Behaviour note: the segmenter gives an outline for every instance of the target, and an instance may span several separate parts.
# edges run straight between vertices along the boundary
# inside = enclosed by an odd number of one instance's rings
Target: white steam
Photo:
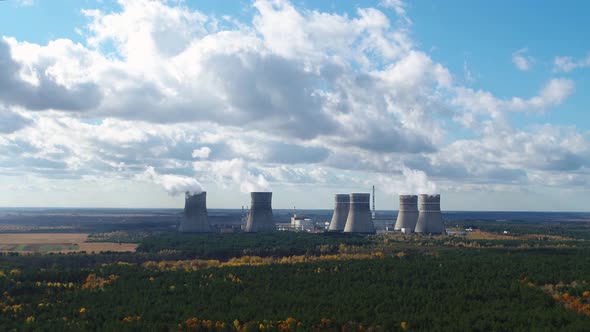
[[[212,174],[214,174],[215,180],[222,185],[227,186],[230,182],[239,185],[240,191],[246,193],[260,191],[270,191],[270,185],[264,175],[256,169],[248,167],[248,165],[243,159],[235,158],[234,159],[221,161],[209,162],[205,161],[199,162],[194,162],[193,166],[196,171],[202,171],[206,170]]]
[[[201,184],[195,179],[190,177],[177,175],[165,174],[158,174],[153,167],[149,166],[144,172],[136,177],[137,179],[154,183],[163,187],[168,194],[175,196],[188,192],[194,195],[203,192],[204,190]]]

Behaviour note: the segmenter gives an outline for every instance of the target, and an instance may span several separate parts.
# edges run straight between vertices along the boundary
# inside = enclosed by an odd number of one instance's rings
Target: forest
[[[354,236],[280,232],[265,234],[182,235],[172,233],[149,236],[143,239],[137,253],[22,255],[6,254],[0,257],[0,328],[4,331],[308,331],[492,331],[522,330],[555,331],[583,331],[590,329],[590,251],[584,238],[522,238],[519,245],[503,245],[506,239],[485,239],[477,246],[457,246],[466,239],[450,236],[437,237],[396,235]]]

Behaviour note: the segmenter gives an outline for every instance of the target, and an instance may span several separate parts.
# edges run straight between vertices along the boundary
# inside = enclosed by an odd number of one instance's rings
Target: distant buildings
[[[399,195],[399,211],[394,227],[382,225],[384,220],[392,220],[387,218],[376,219],[371,212],[370,205],[370,193],[334,194],[334,209],[330,223],[322,221],[321,225],[317,225],[312,219],[302,214],[294,213],[290,219],[290,223],[276,223],[273,218],[272,203],[272,192],[251,192],[251,204],[247,216],[242,206],[242,232],[268,232],[278,230],[317,232],[323,231],[362,234],[375,234],[376,230],[374,220],[378,220],[379,229],[387,231],[395,231],[405,233],[446,234],[446,230],[442,220],[442,216],[440,208],[440,195]],[[185,206],[182,219],[177,231],[184,233],[207,233],[213,230],[224,233],[240,231],[240,221],[228,222],[217,224],[212,228],[209,223],[206,202],[206,192],[192,194],[187,192],[185,198]]]

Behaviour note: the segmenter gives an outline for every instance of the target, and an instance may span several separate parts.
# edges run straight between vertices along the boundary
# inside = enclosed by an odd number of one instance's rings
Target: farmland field
[[[13,252],[32,253],[39,252],[43,253],[58,252],[64,253],[81,251],[92,252],[115,251],[120,252],[135,251],[137,244],[104,242],[100,243],[90,243],[86,242],[89,234],[81,233],[20,233],[16,234],[0,234],[0,252]]]

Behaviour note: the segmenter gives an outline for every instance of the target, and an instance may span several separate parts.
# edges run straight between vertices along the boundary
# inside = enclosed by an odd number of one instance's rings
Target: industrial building
[[[251,202],[250,209],[246,223],[245,232],[263,232],[274,231],[277,229],[273,219],[272,204],[272,192],[251,192]]]
[[[349,210],[343,232],[346,233],[352,233],[373,234],[376,232],[374,226],[370,209],[370,193],[352,193],[348,196],[350,197]]]
[[[416,233],[437,234],[445,234],[445,227],[443,223],[440,207],[440,195],[419,194],[420,204],[418,220],[416,224],[415,231]]]
[[[350,207],[350,198],[349,194],[335,194],[334,201],[334,210],[330,224],[329,229],[330,232],[342,232],[345,227]]]
[[[298,214],[294,214],[291,218],[291,226],[292,230],[299,231],[307,231],[309,232],[314,230],[315,228],[315,224],[312,219],[311,219],[304,215]]]
[[[395,231],[399,231],[403,233],[410,233],[414,232],[418,219],[419,215],[418,206],[418,195],[399,195],[399,209],[396,222],[394,228]]]
[[[370,205],[371,193],[334,194],[334,208],[330,222],[326,219],[321,219],[321,225],[317,224],[310,218],[295,211],[293,215],[287,216],[279,210],[276,222],[273,215],[272,202],[272,192],[251,192],[251,201],[249,212],[245,214],[245,210],[242,206],[242,220],[221,220],[223,213],[215,215],[214,226],[210,224],[206,201],[206,192],[194,194],[187,192],[185,196],[185,205],[182,217],[178,226],[178,231],[182,233],[233,232],[241,230],[247,232],[269,232],[279,230],[318,232],[324,231],[363,234],[374,234],[378,232],[388,232],[392,231],[406,233],[445,234],[446,230],[442,218],[440,207],[440,195],[399,195],[399,210],[396,221],[390,217],[377,217],[372,215]],[[375,205],[373,199],[373,214],[375,214]]]
[[[208,215],[206,203],[206,192],[192,194],[188,191],[185,195],[185,204],[183,216],[178,230],[183,233],[204,233],[211,232],[211,228],[208,219]]]

